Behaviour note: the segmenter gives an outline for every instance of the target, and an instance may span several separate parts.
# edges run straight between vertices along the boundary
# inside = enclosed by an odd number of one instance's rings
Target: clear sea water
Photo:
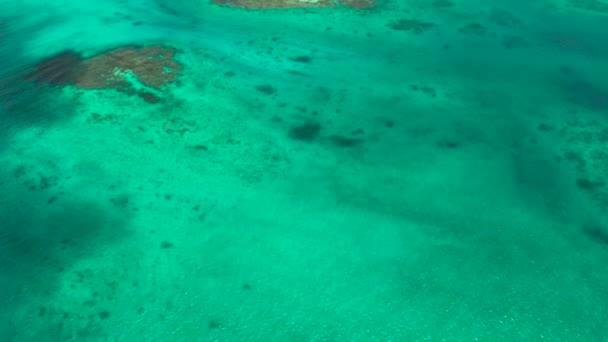
[[[600,0],[477,1],[473,0],[379,0],[374,8],[360,10],[343,6],[324,8],[247,9],[199,0],[21,0],[0,2],[0,341],[185,341],[315,342],[320,341],[608,341],[608,1]],[[118,67],[118,59],[101,61],[109,53],[161,45],[173,53],[155,56],[178,63],[176,79],[168,79],[169,70],[148,68],[153,57],[119,60],[142,68],[137,72]],[[90,78],[123,80],[122,86],[85,87],[69,76],[86,59]],[[162,87],[151,87],[143,78],[168,77]]]

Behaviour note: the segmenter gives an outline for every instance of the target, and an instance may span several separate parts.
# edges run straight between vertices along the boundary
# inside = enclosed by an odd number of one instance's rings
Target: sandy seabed
[[[250,10],[225,3],[186,1],[58,1],[53,5],[27,0],[17,3],[0,0],[1,84],[0,187],[0,341],[603,341],[608,339],[608,240],[607,205],[608,77],[605,21],[608,9],[582,1],[538,1],[533,4],[465,1],[380,1],[364,10],[340,5],[327,8],[279,8]],[[138,54],[134,47],[166,47],[165,53]]]

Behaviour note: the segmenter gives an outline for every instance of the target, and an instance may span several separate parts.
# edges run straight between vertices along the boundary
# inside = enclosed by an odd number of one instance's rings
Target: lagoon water
[[[379,0],[369,8],[354,8],[345,3],[321,7],[296,1],[118,0],[0,1],[0,309],[0,341],[282,341],[608,341],[608,2],[601,0],[478,1],[474,0]],[[270,4],[300,4],[295,8],[266,8]]]

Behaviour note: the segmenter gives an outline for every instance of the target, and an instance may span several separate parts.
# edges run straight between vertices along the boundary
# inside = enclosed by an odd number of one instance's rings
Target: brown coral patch
[[[26,80],[35,80],[39,83],[45,83],[56,86],[63,86],[71,84],[84,89],[117,88],[131,83],[135,77],[143,86],[159,89],[163,86],[175,81],[181,66],[173,59],[175,50],[171,48],[157,45],[146,47],[131,46],[119,48],[85,59],[79,54],[73,51],[65,51],[49,57],[42,60],[34,66],[34,71],[26,76]]]
[[[69,50],[51,56],[42,60],[33,67],[33,71],[26,76],[25,80],[35,80],[39,85],[44,84],[61,87],[71,85],[84,89],[105,89],[112,88],[130,95],[138,95],[147,101],[153,103],[158,102],[159,98],[150,91],[141,91],[142,88],[158,92],[166,85],[176,81],[180,66],[174,59],[175,49],[168,47],[157,45],[153,46],[126,46],[111,50],[86,59],[76,52]]]
[[[329,0],[308,1],[294,0],[212,0],[212,2],[217,4],[252,9],[288,8],[296,8],[319,7],[329,7],[334,5],[333,1]]]
[[[346,6],[356,9],[370,9],[375,7],[377,0],[339,0],[339,3]]]
[[[364,9],[373,8],[375,5],[377,0],[210,0],[214,3],[221,5],[226,5],[250,9],[260,9],[283,8],[317,8],[334,7],[341,5],[357,9]]]
[[[83,61],[84,70],[79,76],[75,83],[78,87],[87,89],[104,88],[114,88],[132,82],[129,78],[134,77],[145,86],[159,89],[163,86],[175,81],[181,66],[173,59],[175,50],[171,48],[155,45],[156,46],[143,47],[131,46],[118,48]]]

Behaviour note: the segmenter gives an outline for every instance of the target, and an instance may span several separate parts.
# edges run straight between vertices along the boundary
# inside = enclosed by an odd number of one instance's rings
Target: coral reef
[[[250,9],[275,8],[283,8],[316,7],[328,7],[334,4],[331,0],[312,0],[308,1],[298,0],[212,0],[212,2],[217,4],[224,5],[228,5],[236,7],[240,7]]]
[[[212,0],[212,2],[217,4],[252,9],[286,8],[304,8],[315,7],[319,8],[326,7],[335,7],[341,5],[357,9],[366,9],[373,8],[375,5],[377,0]]]
[[[130,46],[118,48],[82,61],[83,70],[74,84],[80,88],[88,89],[103,88],[113,88],[127,86],[133,86],[133,82],[140,82],[143,86],[159,89],[163,86],[175,81],[181,66],[173,59],[175,51],[173,48],[157,45],[146,47]]]
[[[114,49],[85,59],[79,54],[73,51],[65,51],[46,58],[42,60],[33,67],[34,71],[25,76],[25,80],[34,80],[40,85],[45,84],[62,87],[68,85],[72,85],[82,89],[103,89],[112,88],[132,94],[136,94],[149,102],[156,102],[160,99],[153,93],[161,90],[166,85],[176,81],[180,65],[174,60],[175,48],[158,45],[152,46],[127,46]]]
[[[346,6],[357,9],[369,9],[375,7],[377,0],[338,0],[339,3]]]

